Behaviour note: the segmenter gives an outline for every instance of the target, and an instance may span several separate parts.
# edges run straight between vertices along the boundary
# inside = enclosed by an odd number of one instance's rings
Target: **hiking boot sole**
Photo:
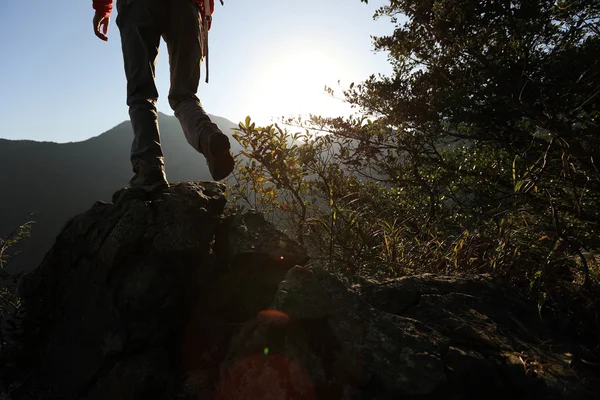
[[[214,134],[209,141],[209,149],[208,154],[205,155],[212,178],[216,181],[226,178],[233,171],[235,164],[233,157],[230,152],[230,143],[228,137],[223,134]]]

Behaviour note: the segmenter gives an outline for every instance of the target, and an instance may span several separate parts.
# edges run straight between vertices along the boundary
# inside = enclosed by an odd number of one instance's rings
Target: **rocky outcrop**
[[[30,371],[11,395],[13,399],[145,399],[419,399],[592,398],[598,383],[591,372],[571,367],[568,353],[539,320],[536,306],[488,276],[413,276],[385,282],[367,282],[349,285],[324,270],[309,266],[306,250],[271,225],[258,213],[222,217],[226,201],[220,183],[182,183],[154,196],[127,188],[115,194],[112,203],[99,203],[67,223],[40,267],[27,277],[21,287],[27,311],[23,324],[24,338],[20,369]]]
[[[270,225],[258,214],[220,218],[226,203],[222,185],[214,183],[183,183],[155,196],[127,188],[115,194],[113,204],[97,203],[87,212],[75,217],[68,222],[38,269],[26,278],[21,288],[27,310],[24,325],[28,363],[36,368],[34,383],[47,398],[116,399],[165,399],[177,392],[186,370],[203,365],[208,378],[218,375],[218,358],[227,351],[228,340],[235,328],[269,305],[280,281],[291,266],[308,262],[306,251]]]
[[[419,321],[376,310],[347,289],[340,281],[323,270],[299,267],[290,270],[275,296],[271,308],[280,312],[280,316],[258,318],[247,324],[231,346],[232,350],[223,364],[223,380],[219,389],[219,399],[237,398],[234,392],[243,387],[244,398],[345,399],[361,398],[372,390],[391,395],[421,395],[430,393],[446,381],[442,356],[448,346],[448,339]],[[285,316],[285,323],[280,322],[281,316]]]
[[[498,284],[490,276],[445,276],[427,275],[411,276],[380,283],[366,281],[349,288],[332,275],[318,268],[296,267],[289,271],[270,305],[279,313],[271,318],[258,317],[246,324],[233,341],[228,356],[221,366],[222,378],[217,399],[252,399],[256,398],[297,399],[583,399],[596,399],[600,382],[594,371],[572,368],[573,355],[565,344],[555,340],[540,319],[534,304],[524,299],[507,285]]]

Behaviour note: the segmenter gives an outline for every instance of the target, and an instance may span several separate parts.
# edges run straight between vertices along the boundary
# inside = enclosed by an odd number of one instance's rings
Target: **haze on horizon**
[[[382,0],[371,0],[367,6],[358,0],[283,2],[279,0],[267,0],[260,3],[236,0],[228,0],[223,7],[217,1],[213,27],[210,32],[210,83],[205,85],[203,76],[198,94],[208,113],[226,118],[236,123],[249,115],[259,123],[269,123],[282,116],[313,113],[332,116],[349,114],[350,107],[324,93],[324,85],[340,90],[353,82],[360,82],[373,73],[391,73],[386,54],[373,52],[371,36],[381,36],[393,28],[388,20],[372,21],[373,12],[386,2]],[[0,5],[0,35],[5,39],[0,44],[2,72],[0,76],[0,138],[62,142],[81,141],[100,134],[129,118],[125,101],[125,81],[118,28],[115,23],[116,10],[111,17],[108,43],[101,42],[93,34],[91,1],[69,2],[63,0],[36,4],[24,2],[5,2]],[[166,46],[162,43],[157,67],[158,111],[172,116],[166,97],[169,85]]]

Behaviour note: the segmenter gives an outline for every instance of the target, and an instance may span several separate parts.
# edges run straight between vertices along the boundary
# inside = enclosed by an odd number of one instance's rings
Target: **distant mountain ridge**
[[[64,224],[69,218],[88,209],[96,201],[110,201],[113,193],[126,185],[133,174],[129,158],[133,132],[129,121],[125,121],[100,135],[80,142],[59,143],[0,139],[0,235],[6,235],[19,224],[29,220],[36,221],[31,237],[18,246],[21,252],[10,269],[30,271],[37,266]],[[212,180],[204,157],[198,153],[187,143],[178,120],[173,116],[159,113],[159,123],[168,180],[173,182],[203,180]],[[234,154],[239,153],[240,145],[231,137],[232,129],[238,128],[236,124],[224,118],[211,115],[211,119],[229,136]]]

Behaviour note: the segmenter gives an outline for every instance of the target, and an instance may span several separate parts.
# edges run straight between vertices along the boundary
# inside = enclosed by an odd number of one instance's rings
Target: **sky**
[[[207,113],[227,118],[236,123],[249,116],[259,124],[275,123],[279,117],[311,113],[329,116],[347,115],[350,111],[348,105],[324,92],[325,84],[340,92],[352,82],[364,81],[371,73],[391,73],[386,54],[373,52],[372,37],[391,33],[393,26],[388,19],[372,20],[373,13],[387,0],[370,0],[368,6],[359,0],[225,0],[224,6],[217,0],[210,35],[210,82],[206,84],[202,76],[198,94]],[[115,22],[116,8],[111,17],[108,42],[100,41],[93,33],[91,0],[0,0],[0,134],[0,138],[62,142],[81,141],[100,134],[129,118],[125,102],[126,86],[119,32]],[[158,111],[173,115],[168,103],[169,73],[165,42],[160,47],[156,77],[159,94]]]

